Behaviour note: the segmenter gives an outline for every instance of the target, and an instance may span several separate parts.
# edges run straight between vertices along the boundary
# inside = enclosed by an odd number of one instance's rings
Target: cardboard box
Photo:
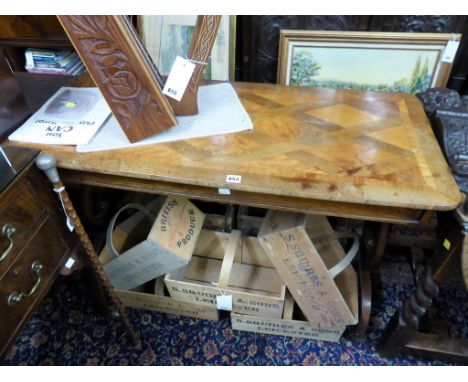
[[[334,231],[325,217],[317,216],[309,216],[307,221],[305,214],[289,213],[269,210],[258,235],[261,244],[310,324],[317,329],[335,329],[340,330],[347,325],[355,325],[358,320],[358,292],[357,275],[351,265],[347,266],[343,271],[333,278],[329,269],[348,258],[345,253],[337,238],[333,238]],[[328,237],[326,240],[314,240],[310,237]]]
[[[275,269],[270,267],[253,265],[260,262],[261,253],[253,249],[244,256],[243,246],[244,241],[239,230],[233,230],[230,234],[218,232],[214,233],[204,230],[200,236],[200,243],[197,247],[191,261],[183,272],[166,274],[165,283],[170,294],[175,300],[194,303],[206,306],[217,307],[217,297],[223,295],[232,296],[232,311],[246,314],[280,318],[282,315],[286,288]],[[241,263],[243,257],[246,263]],[[271,265],[269,261],[264,262]],[[266,253],[262,255],[266,258]]]
[[[191,202],[183,197],[167,197],[158,214],[146,239],[131,247],[117,257],[111,259],[107,257],[104,269],[112,285],[116,288],[122,290],[130,290],[175,269],[185,266],[190,260],[203,224],[204,216]],[[125,222],[113,232],[112,242],[116,245],[126,240],[133,232],[138,233],[138,228],[135,224],[141,224],[143,215],[140,211],[137,217],[133,217],[133,221]]]

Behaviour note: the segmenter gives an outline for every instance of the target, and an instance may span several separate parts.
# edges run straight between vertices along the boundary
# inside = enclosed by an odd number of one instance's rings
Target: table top
[[[219,188],[226,187],[234,190],[320,200],[417,209],[442,210],[454,209],[460,201],[460,193],[443,156],[420,102],[416,97],[402,93],[372,92],[283,86],[268,84],[232,83],[255,128],[250,131],[119,150],[90,153],[76,153],[75,147],[30,145],[55,154],[59,167],[102,174],[110,174],[140,179],[153,180]],[[240,175],[241,183],[226,183],[226,175]]]

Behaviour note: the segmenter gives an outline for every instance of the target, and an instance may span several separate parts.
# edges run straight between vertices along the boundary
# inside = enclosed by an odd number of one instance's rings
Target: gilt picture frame
[[[416,93],[424,91],[432,87],[442,87],[447,84],[456,50],[461,38],[460,34],[369,32],[319,31],[291,30],[281,30],[280,35],[277,80],[279,84],[298,86],[310,86],[330,88]]]

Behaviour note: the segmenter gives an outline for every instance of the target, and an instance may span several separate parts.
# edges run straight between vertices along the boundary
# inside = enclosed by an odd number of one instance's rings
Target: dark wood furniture
[[[466,280],[466,270],[462,267],[465,263],[468,251],[468,221],[466,192],[468,192],[468,147],[467,143],[468,131],[468,103],[455,91],[444,88],[434,88],[418,95],[423,103],[425,111],[431,120],[435,134],[454,175],[458,186],[463,193],[463,201],[454,212],[439,213],[438,217],[440,238],[431,264],[422,264],[421,276],[417,281],[416,288],[391,320],[380,341],[379,350],[383,356],[393,356],[400,352],[421,356],[464,363],[468,362],[468,340],[451,337],[447,331],[433,331],[445,325],[431,325],[432,317],[433,300],[438,298],[439,285],[444,282],[453,267],[461,268]]]
[[[74,244],[74,238],[65,227],[63,213],[45,181],[44,177],[35,166],[34,160],[39,151],[9,147],[2,148],[13,168],[7,164],[7,160],[0,154],[0,161],[2,161],[0,204],[0,290],[0,358],[4,357],[8,349],[32,313],[44,297],[61,270]]]
[[[458,223],[454,216],[446,216],[443,221],[446,228],[440,242],[432,263],[423,265],[418,270],[420,274],[415,289],[391,319],[379,342],[378,350],[381,355],[387,357],[393,357],[399,353],[404,353],[418,357],[432,358],[440,360],[465,364],[468,362],[468,340],[451,336],[444,323],[436,318],[433,303],[439,296],[439,285],[443,283],[453,264],[460,267],[460,254],[466,256],[468,244],[466,228],[463,227],[468,225],[468,217],[462,213],[460,207],[455,213]]]
[[[30,110],[27,104],[20,88],[15,80],[14,76],[3,53],[0,48],[0,142],[16,129],[30,114]]]
[[[73,47],[66,34],[55,15],[45,16],[47,15],[30,15],[12,16],[0,15],[0,43],[11,66],[14,71],[25,71],[25,59],[24,52],[26,48],[40,48],[64,50],[73,50]]]

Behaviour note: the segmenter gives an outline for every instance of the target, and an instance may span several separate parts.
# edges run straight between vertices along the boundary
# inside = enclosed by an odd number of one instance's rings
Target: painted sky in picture
[[[438,52],[434,51],[410,50],[403,49],[381,50],[380,49],[320,47],[295,47],[294,55],[303,50],[309,51],[321,67],[316,79],[323,80],[353,81],[367,84],[388,83],[400,80],[403,77],[410,77],[416,61],[420,56],[423,63],[428,58],[429,72],[432,72],[436,63]]]
[[[424,90],[427,88],[438,59],[438,51],[434,50],[388,49],[388,47],[384,49],[353,47],[293,46],[290,77],[291,85],[310,86],[317,86],[362,88],[357,86],[363,84],[363,88],[368,88],[374,90],[407,91],[412,92]],[[416,71],[419,78],[414,79]]]

